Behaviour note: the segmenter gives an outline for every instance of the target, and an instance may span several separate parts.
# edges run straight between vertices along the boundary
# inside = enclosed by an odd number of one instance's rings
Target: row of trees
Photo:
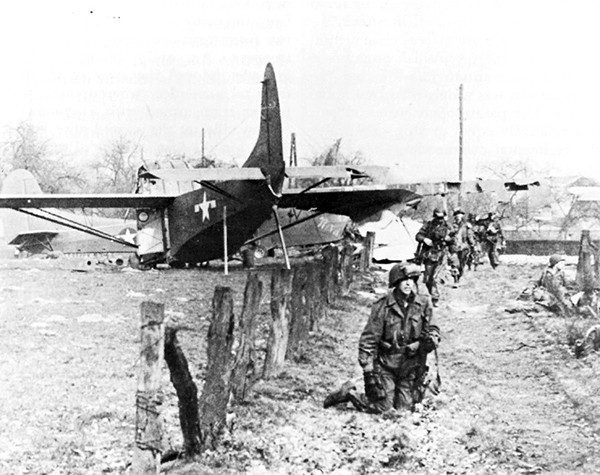
[[[68,159],[54,149],[51,144],[31,122],[24,121],[8,130],[8,139],[3,143],[0,158],[0,180],[14,169],[26,169],[35,176],[44,192],[52,193],[88,191],[99,192],[131,192],[135,188],[137,169],[144,164],[141,142],[136,142],[123,135],[118,137],[100,151],[99,158],[86,166],[70,164]],[[337,139],[333,145],[311,160],[312,165],[334,165],[339,164],[357,166],[367,162],[359,151],[351,156],[342,155],[339,150],[341,139]],[[213,167],[225,167],[233,165],[210,157],[203,157],[199,159],[187,158],[183,155],[172,154],[164,157],[164,161],[185,161],[194,168]],[[325,186],[348,184],[337,180]]]
[[[8,129],[8,139],[1,144],[0,163],[0,182],[11,171],[17,169],[25,169],[31,172],[38,181],[42,190],[47,193],[102,192],[129,193],[135,189],[138,168],[145,165],[141,143],[122,135],[106,145],[99,153],[97,159],[90,163],[74,165],[58,151],[54,150],[50,141],[44,137],[34,125],[28,121],[24,121]],[[190,158],[182,154],[168,154],[159,162],[186,162],[190,167],[201,168],[234,166],[233,164],[224,162],[212,157]]]
[[[24,121],[9,130],[8,139],[4,142],[0,156],[0,178],[15,169],[21,168],[29,170],[37,179],[44,192],[51,193],[90,191],[95,192],[132,192],[135,186],[137,170],[143,163],[142,148],[139,141],[134,141],[123,135],[118,137],[101,150],[98,158],[86,166],[70,164],[68,159],[52,148],[49,140],[45,139],[36,127],[28,121]],[[490,211],[498,211],[519,227],[529,225],[538,210],[530,210],[528,193],[515,197],[506,203],[499,203],[493,194],[480,193],[463,197],[460,205],[467,213],[484,214]],[[366,159],[359,151],[349,155],[340,152],[341,138],[310,161],[313,166],[340,165],[359,167],[367,163]],[[486,174],[505,181],[510,181],[535,175],[526,162],[502,162],[482,170]],[[441,197],[426,197],[417,209],[410,212],[409,216],[419,220],[429,219],[433,208],[440,205]],[[185,161],[192,167],[232,166],[211,158],[191,159],[178,155],[171,155],[163,158],[168,161]],[[327,186],[349,185],[348,180],[336,179],[322,185]],[[297,186],[310,186],[315,179],[298,181]],[[447,206],[451,209],[459,206],[459,202],[449,202]],[[562,199],[556,195],[556,200]]]
[[[48,139],[44,138],[37,128],[28,121],[24,121],[8,130],[8,138],[3,144],[0,159],[0,166],[2,178],[15,169],[25,169],[31,172],[38,181],[42,190],[47,193],[94,191],[131,192],[135,184],[137,169],[141,164],[140,145],[123,136],[119,137],[102,150],[100,157],[86,167],[69,163],[68,159],[54,149]]]

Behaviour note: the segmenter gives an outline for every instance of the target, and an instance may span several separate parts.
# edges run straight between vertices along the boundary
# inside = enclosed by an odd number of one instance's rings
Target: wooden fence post
[[[595,256],[595,247],[592,243],[590,237],[590,230],[583,230],[581,234],[579,253],[577,268],[576,281],[580,289],[584,291],[590,291],[593,287],[595,279],[594,270],[594,266],[591,259]]]
[[[289,330],[288,303],[290,299],[292,280],[293,275],[292,270],[282,269],[273,270],[271,281],[271,328],[267,346],[267,353],[265,359],[263,371],[263,378],[268,379],[280,373],[283,367],[288,340]]]
[[[236,351],[236,355],[231,378],[231,391],[235,401],[239,402],[244,400],[256,378],[256,366],[257,360],[255,346],[256,316],[259,312],[259,308],[261,300],[263,288],[263,284],[256,272],[250,272],[245,286],[243,307],[239,321],[239,329],[237,333],[238,345]]]
[[[132,464],[132,474],[139,475],[156,474],[160,473],[160,462],[163,449],[163,429],[161,411],[163,396],[160,390],[161,374],[161,367],[164,351],[164,304],[146,301],[141,303],[141,345],[140,362],[136,398],[136,412],[135,441]]]
[[[322,289],[323,289],[325,300],[328,304],[332,304],[335,300],[339,278],[338,277],[338,269],[339,251],[337,247],[332,245],[328,245],[322,250],[323,260]]]
[[[178,396],[179,416],[180,424],[183,436],[183,449],[186,456],[190,457],[201,453],[200,434],[197,391],[197,387],[190,373],[187,360],[179,344],[177,337],[177,329],[173,328],[167,327],[165,331],[165,359],[170,371],[170,378]]]
[[[318,331],[320,322],[323,318],[325,306],[324,303],[324,289],[322,288],[323,262],[319,260],[316,260],[311,262],[308,268],[309,293],[310,309],[310,331]]]
[[[349,295],[350,291],[350,285],[353,279],[353,270],[352,261],[354,249],[354,245],[347,243],[343,247],[340,256],[340,287],[341,295],[345,296]]]
[[[309,279],[308,264],[298,265],[294,270],[292,285],[290,304],[290,321],[289,336],[286,354],[286,359],[298,359],[301,357],[306,341],[308,337],[310,313]]]
[[[207,358],[207,367],[205,382],[199,404],[201,450],[209,449],[215,449],[219,440],[226,422],[226,415],[230,392],[230,383],[232,363],[232,357],[231,350],[235,325],[233,310],[232,288],[216,286],[212,306],[212,320],[208,329]]]
[[[364,245],[363,252],[361,256],[360,266],[360,270],[363,272],[368,271],[371,265],[372,261],[374,248],[375,238],[375,232],[368,231],[363,244]]]

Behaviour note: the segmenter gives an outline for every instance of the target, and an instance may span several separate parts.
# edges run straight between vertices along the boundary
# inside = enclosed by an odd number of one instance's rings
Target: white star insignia
[[[136,235],[137,234],[130,229],[131,228],[126,228],[124,232],[120,235],[121,239],[131,243],[134,243]]]
[[[195,213],[202,211],[202,221],[210,219],[209,210],[211,208],[216,208],[216,200],[207,200],[206,192],[204,193],[202,202],[198,204],[194,205],[194,209]]]

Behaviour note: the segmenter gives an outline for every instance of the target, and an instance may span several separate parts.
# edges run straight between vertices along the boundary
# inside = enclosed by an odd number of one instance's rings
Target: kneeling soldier
[[[440,332],[433,318],[433,305],[429,295],[417,293],[417,281],[420,274],[420,267],[413,264],[401,264],[394,265],[389,274],[389,292],[373,304],[370,316],[359,340],[359,363],[362,367],[366,394],[358,394],[355,385],[351,382],[345,383],[341,389],[329,395],[324,402],[324,408],[344,402],[352,402],[357,409],[368,412],[381,413],[392,408],[414,410],[414,404],[421,401],[423,394],[423,385],[426,369],[425,363],[427,354],[436,348],[440,340]]]

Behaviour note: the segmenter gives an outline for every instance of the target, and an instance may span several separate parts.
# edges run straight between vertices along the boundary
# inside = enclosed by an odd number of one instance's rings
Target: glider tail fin
[[[266,67],[263,81],[259,135],[254,149],[243,166],[261,168],[264,174],[270,178],[271,186],[274,191],[280,193],[283,184],[285,169],[282,147],[282,132],[279,99],[273,66],[269,63]]]

